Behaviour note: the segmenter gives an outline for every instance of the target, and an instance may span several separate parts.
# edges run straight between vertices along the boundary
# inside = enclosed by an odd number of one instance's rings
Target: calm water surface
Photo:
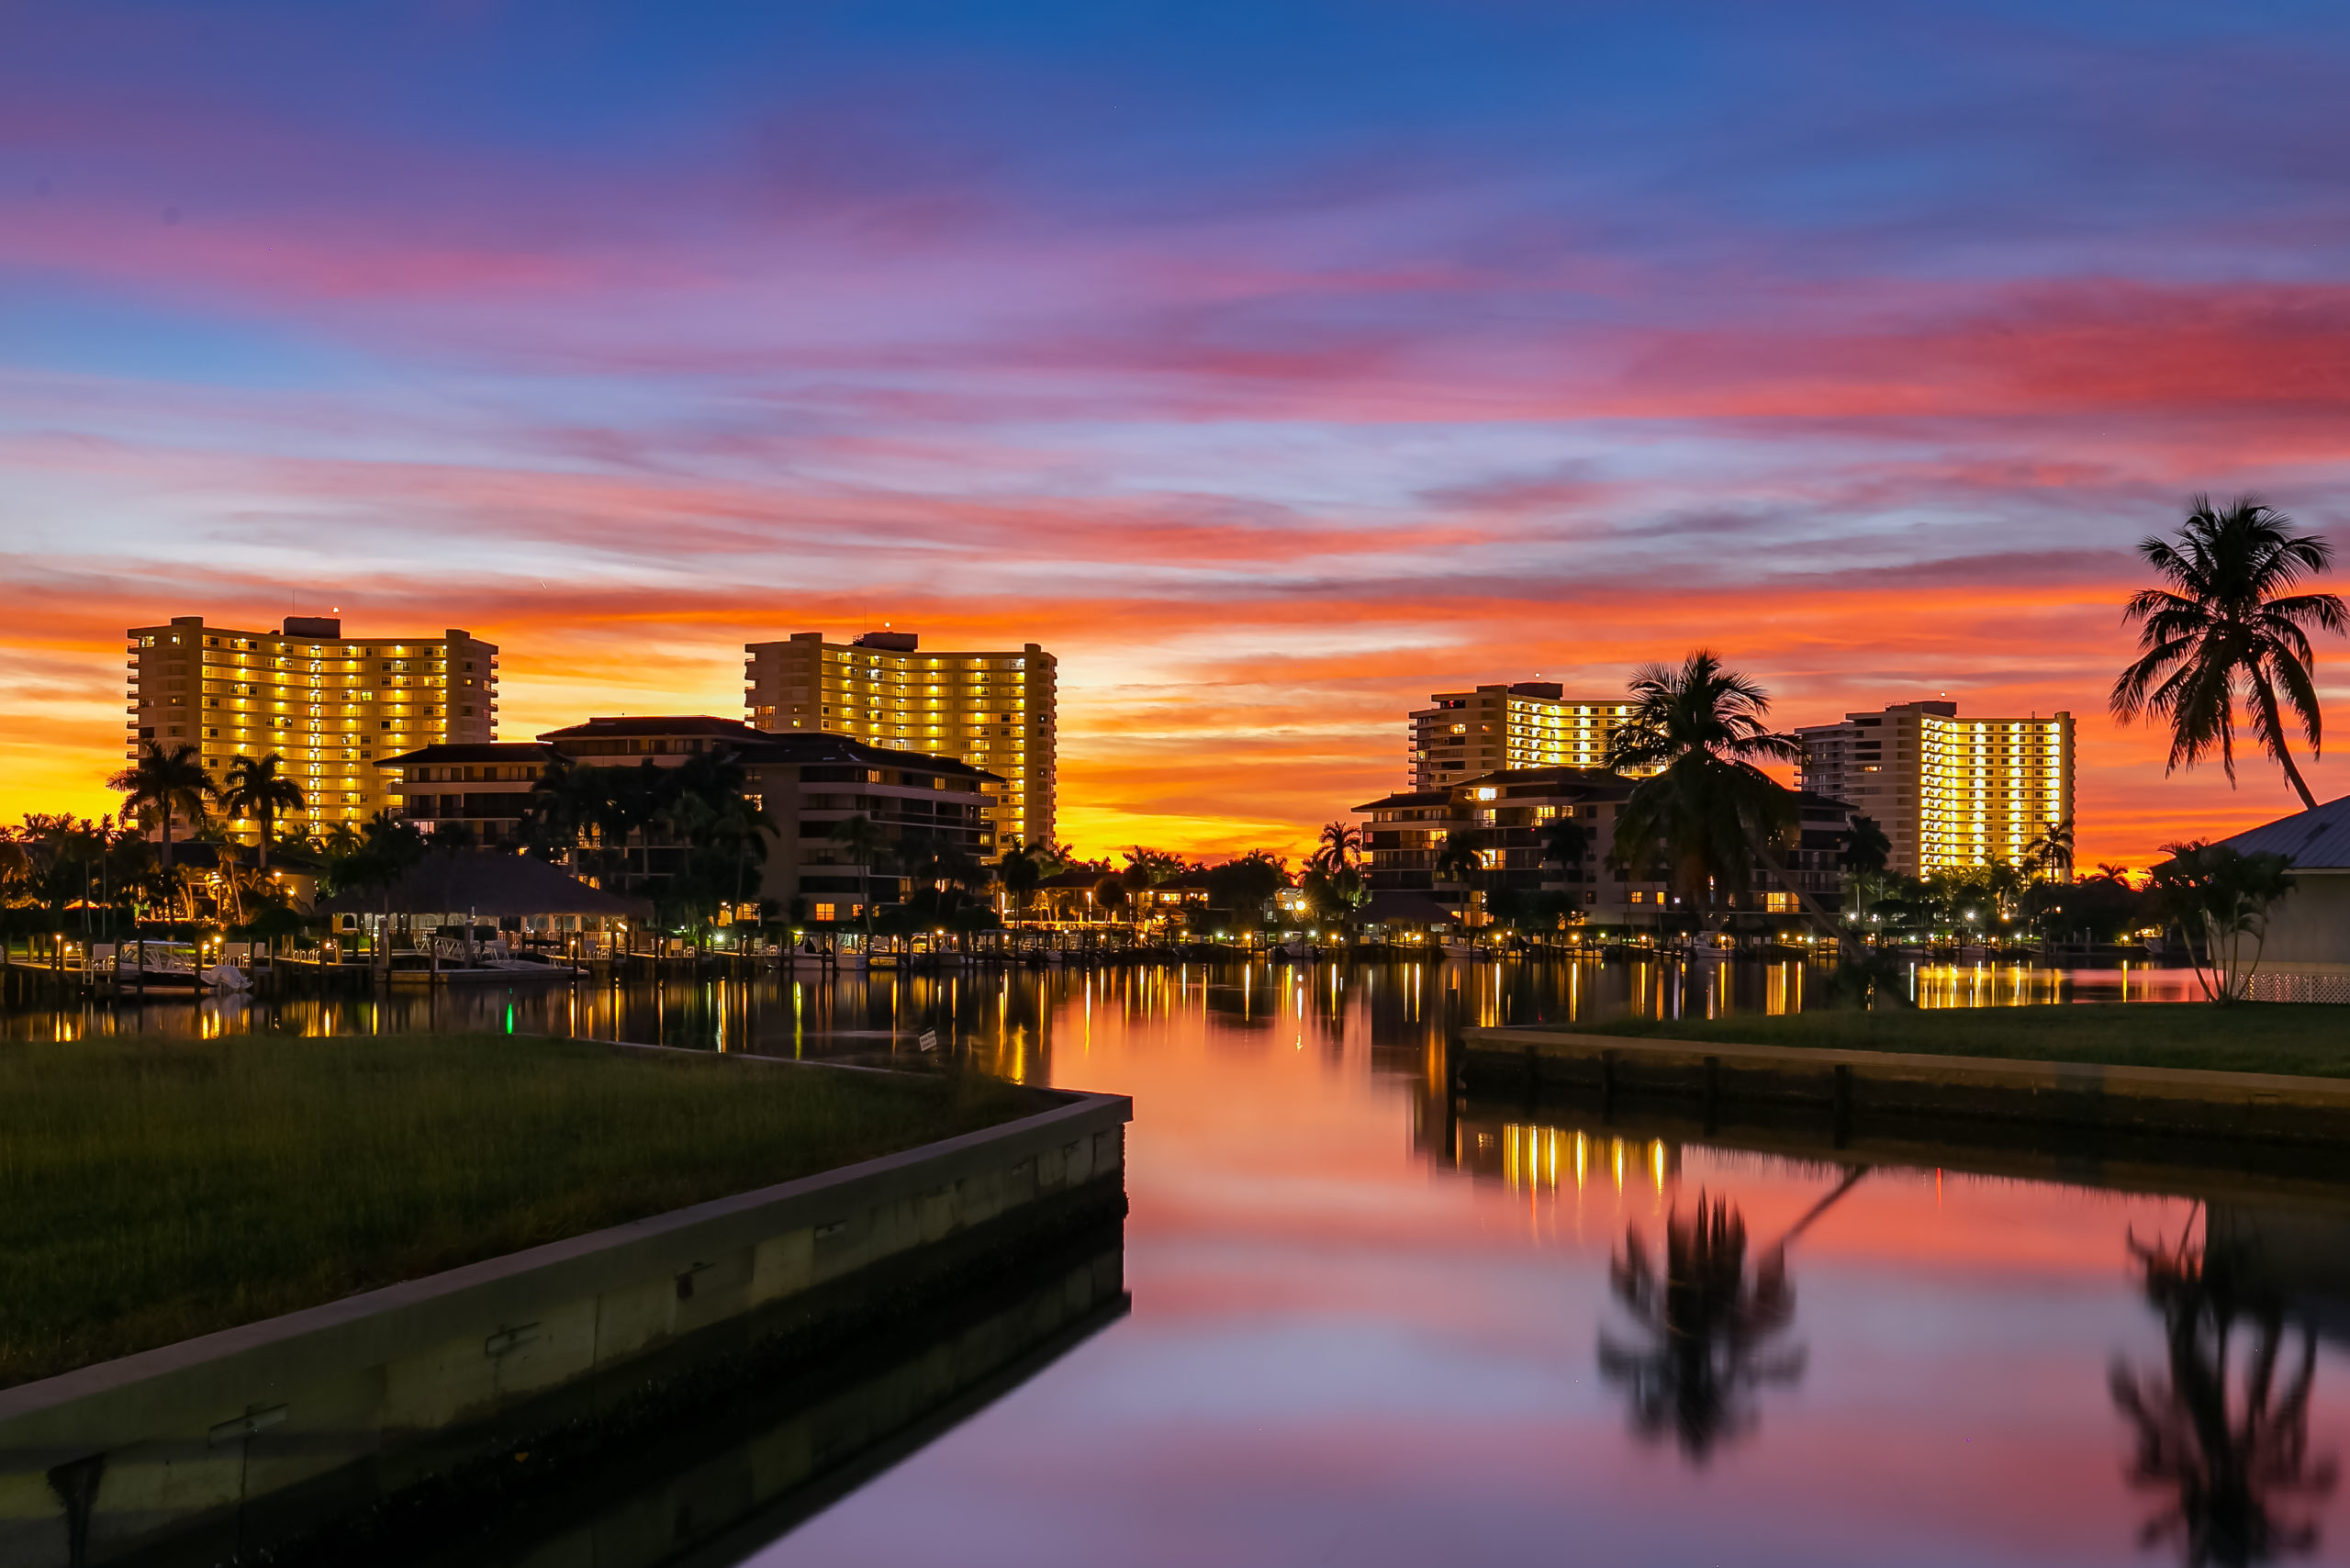
[[[1134,1095],[1124,1272],[1133,1308],[903,1461],[740,1560],[767,1564],[2101,1564],[2350,1561],[2350,1505],[2335,1478],[2350,1433],[2350,1193],[2271,1177],[2137,1167],[2118,1191],[2093,1167],[2068,1182],[2031,1179],[2036,1156],[1951,1150],[1911,1165],[1861,1166],[1802,1126],[1744,1139],[1604,1124],[1571,1110],[1450,1103],[1440,1090],[1447,1021],[1561,1018],[1637,1005],[1766,1009],[1788,976],[1395,967],[769,982],[627,992],[198,1006],[8,1020],[17,1036],[113,1028],[164,1032],[489,1025],[817,1055],[918,1056],[911,1036],[933,1027],[957,1061],[1034,1081]],[[1923,977],[1949,1001],[2080,994],[2053,977]]]

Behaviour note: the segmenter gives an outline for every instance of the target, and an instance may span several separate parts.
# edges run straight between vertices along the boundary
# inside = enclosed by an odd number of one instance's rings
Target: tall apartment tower
[[[1624,700],[1596,700],[1563,698],[1561,684],[1531,681],[1482,686],[1470,692],[1432,694],[1430,707],[1409,714],[1411,789],[1438,789],[1496,769],[1550,767],[1602,767],[1610,737],[1629,709]]]
[[[276,632],[207,626],[201,617],[179,617],[165,624],[129,629],[126,758],[136,761],[150,740],[170,751],[193,745],[217,785],[238,756],[277,753],[308,804],[299,821],[314,825],[359,822],[390,803],[376,759],[434,743],[487,743],[496,739],[498,649],[456,628],[434,636],[344,638],[338,619],[288,617]]]
[[[1807,791],[1848,801],[1879,825],[1891,842],[1890,868],[1908,876],[1978,866],[1996,859],[2020,864],[2028,846],[2049,825],[2073,822],[2075,764],[2074,718],[2068,711],[2030,719],[1960,718],[1953,701],[1918,701],[1847,716],[1839,723],[1798,728],[1805,751],[1799,783]]]
[[[1005,781],[988,805],[996,846],[1050,844],[1056,829],[1057,661],[1035,644],[1015,651],[922,652],[916,633],[867,633],[845,644],[826,642],[821,633],[796,633],[786,640],[745,644],[745,705],[753,726],[779,734],[800,730],[845,734],[881,746],[951,758],[1000,776]]]

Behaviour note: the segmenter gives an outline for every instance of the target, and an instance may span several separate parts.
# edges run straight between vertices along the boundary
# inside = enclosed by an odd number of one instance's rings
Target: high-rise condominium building
[[[1602,767],[1610,736],[1629,709],[1622,698],[1606,700],[1564,699],[1561,684],[1531,681],[1482,686],[1470,692],[1432,694],[1430,707],[1409,714],[1409,778],[1412,790],[1436,789],[1501,769],[1551,767]]]
[[[1056,659],[1032,643],[1016,651],[922,652],[914,633],[867,633],[845,644],[826,642],[821,633],[797,633],[786,640],[746,644],[745,702],[750,722],[758,729],[784,734],[796,730],[844,734],[876,745],[955,759],[1002,778],[989,807],[995,846],[1050,844],[1056,829]]]
[[[435,743],[487,744],[496,736],[498,648],[454,628],[434,636],[345,638],[337,619],[288,617],[278,631],[248,631],[207,625],[199,616],[128,632],[127,758],[136,761],[150,740],[170,751],[193,745],[217,784],[238,756],[277,754],[306,798],[308,823],[357,823],[389,803],[375,760]]]
[[[1803,790],[1848,801],[1880,826],[1891,842],[1890,869],[1911,876],[1982,865],[1995,859],[2020,864],[2031,843],[2051,825],[2072,823],[2074,812],[2074,720],[2068,711],[2025,719],[1959,718],[1953,701],[1917,701],[1796,731],[1806,751],[1800,772]]]

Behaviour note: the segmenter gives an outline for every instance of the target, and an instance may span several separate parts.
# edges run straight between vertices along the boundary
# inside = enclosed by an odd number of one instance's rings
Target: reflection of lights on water
[[[1502,1173],[1510,1191],[1557,1191],[1564,1176],[1579,1192],[1589,1182],[1594,1158],[1605,1160],[1615,1188],[1621,1192],[1630,1169],[1644,1169],[1656,1193],[1662,1194],[1669,1184],[1675,1164],[1669,1145],[1662,1139],[1595,1138],[1583,1132],[1519,1124],[1504,1124],[1500,1136]],[[1482,1132],[1475,1135],[1478,1148],[1491,1148],[1494,1135]]]

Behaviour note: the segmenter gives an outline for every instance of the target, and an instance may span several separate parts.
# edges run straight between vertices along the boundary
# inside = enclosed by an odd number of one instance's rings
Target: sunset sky
[[[2298,805],[2271,765],[2163,778],[2161,737],[2104,717],[2140,536],[2174,527],[2192,493],[2255,491],[2339,541],[2350,509],[2350,9],[2334,5],[1578,4],[534,6],[10,6],[0,28],[0,812],[112,809],[101,778],[121,761],[122,629],[183,613],[247,626],[336,608],[356,636],[464,628],[503,645],[505,738],[623,711],[739,714],[744,641],[893,623],[943,647],[1041,643],[1060,656],[1062,836],[1086,850],[1301,848],[1316,824],[1404,782],[1405,711],[1435,690],[1534,676],[1606,694],[1638,664],[1708,644],[1768,685],[1785,725],[1943,693],[1970,713],[2081,716],[2080,858],[2146,862],[2163,840],[2249,826]],[[2340,722],[2350,648],[2321,649],[2329,717]],[[2350,789],[2332,757],[2308,771],[2322,800]]]

